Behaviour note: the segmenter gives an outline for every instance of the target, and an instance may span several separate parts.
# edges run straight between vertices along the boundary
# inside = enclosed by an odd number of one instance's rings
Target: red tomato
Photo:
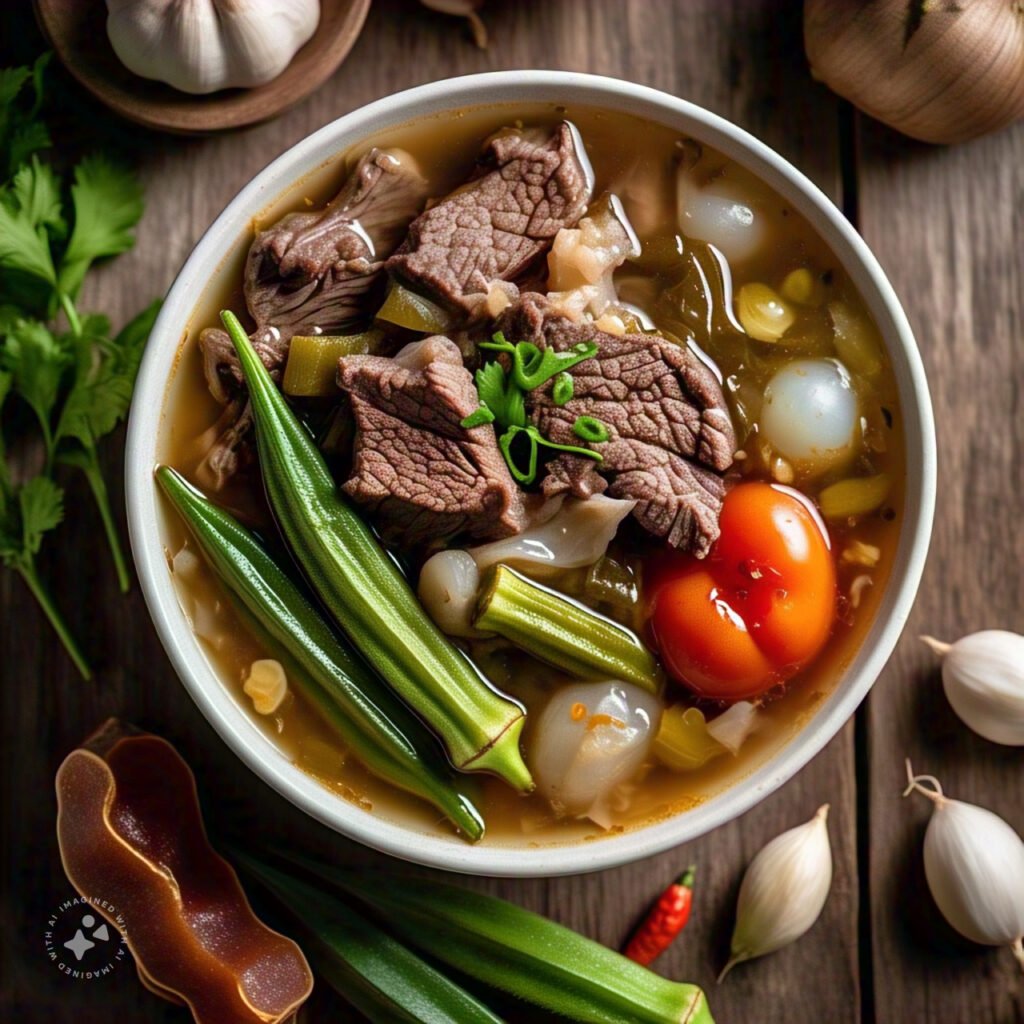
[[[721,536],[704,562],[689,557],[654,575],[652,628],[664,663],[670,674],[702,697],[737,701],[755,696],[791,677],[818,654],[832,631],[836,602],[836,575],[826,530],[810,505],[794,490],[766,483],[745,483],[734,488],[726,497],[720,519]]]

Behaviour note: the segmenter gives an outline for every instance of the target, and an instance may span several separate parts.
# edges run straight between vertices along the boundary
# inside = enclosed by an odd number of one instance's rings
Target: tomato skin
[[[703,698],[737,701],[755,696],[791,677],[817,655],[831,634],[836,608],[836,574],[826,531],[817,516],[796,491],[766,483],[742,483],[726,496],[720,520],[721,535],[704,563],[688,557],[657,574],[653,590],[652,631],[668,672]]]

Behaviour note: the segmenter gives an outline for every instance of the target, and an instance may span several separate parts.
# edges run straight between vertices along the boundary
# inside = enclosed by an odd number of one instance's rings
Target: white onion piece
[[[859,420],[857,396],[852,387],[850,376],[841,363],[832,359],[804,359],[789,363],[774,375],[766,386],[760,417],[760,434],[774,451],[794,463],[819,471],[842,464],[854,454],[855,435]]]
[[[173,574],[187,581],[191,577],[195,577],[199,572],[201,565],[198,555],[187,546],[183,546],[173,557],[171,561],[171,566]]]
[[[441,551],[431,557],[424,565],[419,576],[418,596],[425,609],[437,626],[449,636],[478,637],[483,635],[472,627],[472,619],[476,604],[480,581],[480,571],[472,556],[465,550],[452,549]]]
[[[760,725],[757,706],[748,701],[741,701],[731,706],[722,714],[707,724],[707,731],[710,736],[729,750],[733,755],[737,755],[748,737]]]
[[[633,509],[635,502],[595,495],[585,500],[568,498],[555,515],[541,524],[514,536],[468,550],[481,572],[496,563],[544,565],[553,568],[578,568],[592,564],[604,555],[621,522]]]
[[[539,791],[561,813],[577,815],[584,813],[619,784],[629,779],[638,769],[647,755],[660,721],[662,706],[657,698],[636,686],[620,681],[574,683],[556,691],[537,720],[532,736],[530,766]]]

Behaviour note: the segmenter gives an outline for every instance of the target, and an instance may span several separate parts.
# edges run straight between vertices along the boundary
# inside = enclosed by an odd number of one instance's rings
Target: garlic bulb
[[[914,138],[937,143],[957,143],[996,130],[1024,115],[1024,8],[1013,0],[960,3],[909,3],[905,0],[878,0],[864,5],[843,0],[804,0],[804,40],[813,75],[869,115]]]
[[[316,30],[320,18],[319,0],[108,0],[107,32],[116,55],[127,68],[142,77],[162,81],[186,93],[204,94],[231,87],[247,88],[263,84],[279,75]]]
[[[826,823],[829,804],[821,806],[809,821],[777,836],[758,853],[748,868],[739,893],[736,923],[731,943],[731,957],[717,979],[720,983],[735,964],[775,951],[796,940],[808,931],[819,917],[828,895],[832,878],[832,858]]]
[[[952,645],[943,643],[927,636],[920,638],[934,651],[942,657],[942,678],[946,696],[954,711],[969,728],[990,741],[1007,745],[1024,746],[1024,636],[1004,630],[985,630],[963,637]]]
[[[1009,945],[1024,970],[1024,843],[1014,829],[996,814],[983,808],[946,797],[938,780],[928,775],[915,776],[908,758],[906,763],[908,783],[904,796],[916,791],[930,799],[935,806],[924,839],[924,867],[929,888],[942,914],[953,928],[972,941],[991,946]]]

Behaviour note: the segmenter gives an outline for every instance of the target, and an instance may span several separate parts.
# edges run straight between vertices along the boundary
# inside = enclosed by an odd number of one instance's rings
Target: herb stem
[[[66,651],[82,677],[87,682],[91,677],[91,670],[55,605],[50,595],[41,582],[36,571],[34,562],[30,562],[15,567],[43,610],[52,627],[60,638]]]
[[[92,448],[86,448],[84,452],[85,457],[81,467],[87,479],[99,512],[110,551],[117,575],[120,591],[125,594],[130,590],[131,580],[119,535],[110,504],[109,495],[98,461],[97,452]]]
[[[58,299],[65,314],[72,332],[76,338],[82,337],[82,324],[72,299],[65,291],[61,290],[58,293]]]

